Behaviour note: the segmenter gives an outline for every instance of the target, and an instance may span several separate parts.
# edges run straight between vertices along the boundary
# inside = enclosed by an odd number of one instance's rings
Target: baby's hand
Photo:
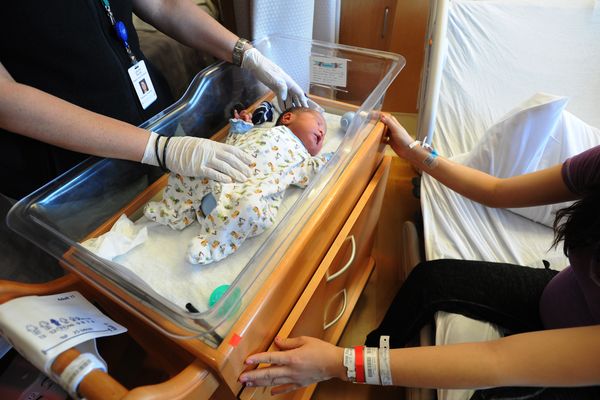
[[[243,110],[238,113],[238,111],[236,110],[234,110],[234,118],[244,120],[242,121],[248,122],[252,122],[252,113],[246,110]]]

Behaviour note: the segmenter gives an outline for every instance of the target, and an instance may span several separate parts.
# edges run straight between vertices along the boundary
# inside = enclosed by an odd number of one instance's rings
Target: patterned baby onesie
[[[187,260],[193,264],[206,264],[220,260],[235,252],[247,238],[255,236],[272,226],[287,187],[293,185],[304,188],[330,158],[332,153],[315,156],[310,155],[300,140],[285,125],[268,128],[254,128],[250,125],[239,120],[232,120],[232,128],[225,142],[240,148],[255,157],[256,161],[251,166],[253,174],[246,182],[223,183],[203,178],[185,177],[171,173],[161,202],[148,202],[143,213],[150,219],[178,230],[183,229],[197,219],[201,226],[201,234],[192,239],[188,247]],[[201,210],[202,199],[211,192],[216,202],[216,206],[206,217]]]

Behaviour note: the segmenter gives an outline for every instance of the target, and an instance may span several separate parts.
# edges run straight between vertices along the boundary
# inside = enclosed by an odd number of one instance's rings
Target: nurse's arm
[[[69,150],[92,155],[138,161],[142,158],[149,135],[149,132],[124,122],[92,112],[32,87],[16,82],[5,68],[0,63],[0,127],[9,131],[13,132]]]
[[[179,42],[200,51],[206,52],[220,59],[228,62],[232,62],[232,51],[239,37],[231,32],[190,0],[133,0],[134,11],[138,17]]]

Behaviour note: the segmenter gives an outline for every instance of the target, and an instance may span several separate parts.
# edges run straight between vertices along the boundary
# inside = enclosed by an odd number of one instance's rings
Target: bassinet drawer
[[[370,254],[385,189],[391,158],[385,157],[381,164],[311,280],[279,332],[277,336],[282,337],[313,336],[333,343],[337,343],[374,266],[374,261]],[[239,397],[244,400],[271,398],[270,388],[245,388]],[[316,385],[276,398],[298,399],[310,397]],[[276,349],[273,345],[268,350]]]

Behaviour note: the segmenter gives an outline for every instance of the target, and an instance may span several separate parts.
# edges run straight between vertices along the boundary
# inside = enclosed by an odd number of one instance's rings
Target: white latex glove
[[[258,49],[254,48],[250,48],[244,52],[241,67],[250,70],[255,76],[260,81],[273,91],[276,95],[278,99],[278,105],[281,112],[293,106],[299,106],[308,107],[322,113],[324,110],[316,103],[308,98],[300,86],[285,72],[278,66],[262,55]]]
[[[167,138],[158,135],[151,131],[141,163],[159,166],[156,154],[155,140],[159,140],[158,147],[158,154],[167,169],[184,176],[193,177],[204,177],[221,182],[228,183],[234,180],[241,182],[246,181],[252,172],[248,165],[255,161],[252,157],[236,147],[222,143],[216,141],[188,136],[174,136],[169,141],[164,156],[162,160],[164,147]]]

